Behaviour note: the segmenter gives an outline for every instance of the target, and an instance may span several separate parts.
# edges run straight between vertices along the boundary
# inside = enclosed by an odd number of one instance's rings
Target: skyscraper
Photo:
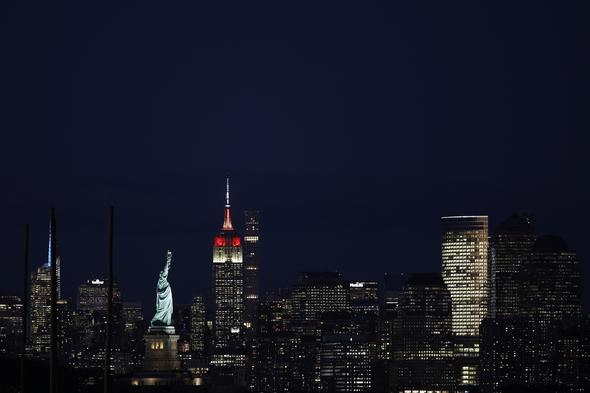
[[[449,216],[442,218],[442,273],[443,279],[450,293],[452,302],[452,327],[454,338],[454,353],[457,370],[458,384],[466,388],[478,383],[477,375],[479,360],[479,345],[480,325],[488,310],[488,216]]]
[[[557,236],[545,235],[538,238],[532,247],[532,251],[523,261],[521,271],[522,286],[520,291],[521,311],[527,322],[527,328],[524,334],[529,335],[528,357],[524,364],[526,383],[532,385],[546,385],[553,384],[572,391],[580,388],[578,376],[579,349],[582,344],[578,332],[581,319],[581,275],[577,255],[569,249],[565,241]]]
[[[231,346],[240,346],[244,331],[244,308],[243,285],[243,259],[241,238],[235,232],[231,220],[229,185],[229,179],[226,179],[226,201],[224,213],[224,220],[222,228],[218,235],[214,237],[213,252],[213,294],[215,307],[214,312],[214,339],[216,348],[223,348]]]
[[[51,225],[49,225],[49,234],[48,260],[31,273],[30,312],[31,318],[30,325],[30,340],[33,352],[40,354],[45,354],[49,352],[50,348],[50,325],[51,303],[51,264],[52,260],[51,233]],[[56,259],[57,281],[57,288],[58,300],[60,293],[60,259],[58,255]]]
[[[96,277],[88,279],[85,283],[83,283],[78,287],[77,308],[80,311],[89,311],[87,312],[101,311],[106,312],[107,308],[108,292],[108,280],[103,278]],[[121,297],[119,288],[117,282],[113,282],[113,302],[119,302]]]
[[[393,391],[400,392],[426,391],[451,392],[455,384],[455,377],[453,367],[452,319],[450,294],[442,280],[440,273],[420,273],[412,275],[403,288],[400,297],[398,316],[394,321],[394,356]]]
[[[192,299],[191,308],[191,350],[199,355],[203,354],[205,347],[205,332],[206,324],[205,307],[203,297],[199,295],[194,295]]]
[[[259,292],[258,273],[260,260],[259,245],[259,211],[244,211],[245,222],[244,245],[244,313],[245,326],[248,332],[252,331],[256,332],[257,328],[259,299]]]
[[[520,214],[514,214],[499,225],[490,240],[490,313],[491,318],[515,316],[519,313],[519,274],[523,258],[528,255],[535,240],[535,231],[531,217]]]
[[[318,334],[323,314],[329,312],[350,311],[350,300],[347,283],[343,279],[341,274],[337,272],[301,272],[297,283],[293,288],[291,298],[291,328],[293,332],[293,353],[295,361],[292,368],[294,376],[292,390],[311,391],[320,390],[320,360],[321,336]]]

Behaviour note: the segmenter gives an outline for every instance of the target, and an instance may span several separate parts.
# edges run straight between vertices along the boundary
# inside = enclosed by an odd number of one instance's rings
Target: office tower
[[[439,273],[419,273],[411,276],[404,286],[400,295],[398,315],[394,323],[394,370],[392,378],[393,391],[398,392],[428,391],[437,392],[451,392],[455,384],[455,374],[453,366],[452,313],[451,296],[444,283]]]
[[[89,279],[78,287],[77,310],[82,311],[94,312],[95,311],[101,311],[106,312],[108,300],[108,283],[107,279],[97,277]],[[117,282],[113,282],[113,302],[117,302],[120,301],[121,297],[120,291]]]
[[[539,321],[543,324],[550,324],[555,321],[578,321],[581,316],[581,277],[579,265],[576,253],[569,250],[564,240],[556,236],[545,235],[538,238],[532,247],[532,251],[523,261],[521,273],[522,289],[520,294],[522,313],[528,317]]]
[[[337,272],[301,272],[297,284],[293,286],[291,298],[292,307],[292,325],[295,330],[303,331],[307,332],[315,330],[315,325],[319,323],[321,314],[326,312],[341,311],[350,311],[350,299],[348,286],[344,281],[341,274]]]
[[[293,337],[290,331],[289,323],[291,310],[290,293],[286,290],[281,290],[267,295],[265,300],[260,303],[259,312],[259,327],[252,350],[252,366],[251,389],[257,392],[293,392],[293,381],[292,364],[295,359],[293,351]]]
[[[457,375],[459,385],[468,390],[469,386],[478,385],[477,373],[479,361],[479,349],[480,325],[488,310],[488,216],[450,216],[442,218],[442,277],[450,293],[452,302],[452,327],[454,338],[454,352]]]
[[[519,274],[522,260],[530,251],[536,237],[532,217],[520,214],[514,214],[499,225],[490,239],[490,314],[491,318],[515,316],[519,314]]]
[[[320,345],[319,368],[321,390],[340,392],[363,392],[371,389],[371,351],[367,333],[362,319],[356,317],[352,312],[346,311],[323,313],[321,317],[320,331],[321,339]]]
[[[31,312],[30,331],[30,341],[33,352],[37,354],[47,354],[50,350],[50,327],[51,295],[51,270],[49,264],[44,264],[31,273],[30,314]]]
[[[229,190],[229,179],[227,179],[226,188],[226,200],[223,226],[218,235],[214,238],[213,251],[213,294],[215,307],[214,330],[216,348],[221,348],[241,346],[244,324],[243,275],[243,263],[241,239],[235,232],[231,220]]]
[[[319,330],[322,314],[327,312],[350,311],[350,300],[347,283],[343,279],[341,274],[336,272],[301,272],[298,281],[292,288],[291,299],[291,327],[293,334],[293,351],[295,358],[293,366],[294,377],[293,390],[308,391],[314,391],[320,389],[320,341]]]
[[[379,286],[377,281],[351,281],[349,284],[349,289],[350,301],[353,314],[360,317],[363,316],[377,317],[379,314]]]
[[[565,241],[557,236],[545,235],[538,238],[533,245],[531,253],[523,261],[521,271],[522,284],[520,293],[522,314],[527,322],[527,331],[522,333],[530,335],[531,348],[528,349],[530,365],[525,363],[525,383],[535,385],[544,385],[555,384],[561,388],[573,390],[578,389],[580,382],[577,377],[577,370],[579,359],[576,353],[581,344],[578,330],[581,320],[581,275],[576,253],[569,250]]]
[[[241,238],[235,233],[231,220],[229,192],[229,179],[226,179],[226,198],[223,227],[214,239],[213,246],[213,288],[214,310],[214,349],[211,359],[211,367],[213,379],[223,384],[232,384],[245,385],[245,366],[246,360],[244,340],[245,338],[244,319],[243,274],[243,259]]]
[[[205,307],[203,297],[199,295],[194,295],[192,299],[191,308],[191,350],[199,355],[203,355],[205,348],[205,334],[206,324]]]
[[[22,324],[23,302],[19,296],[7,295],[0,295],[0,354],[15,354],[19,352],[22,346],[22,341],[23,328]]]
[[[131,363],[130,366],[137,367],[141,365],[144,351],[144,341],[143,337],[146,326],[143,315],[142,303],[136,302],[122,302],[122,317],[123,329],[122,352],[130,354]]]
[[[245,220],[244,247],[244,314],[245,326],[248,332],[256,332],[257,328],[259,297],[259,291],[258,274],[260,261],[259,242],[259,211],[244,211]]]
[[[57,335],[58,341],[58,353],[61,360],[63,361],[67,359],[72,349],[72,336],[73,326],[71,317],[70,302],[66,299],[58,299],[56,306],[57,320],[57,327],[58,331]]]
[[[292,307],[290,290],[285,288],[267,294],[266,299],[260,303],[259,312],[259,335],[269,335],[282,334],[290,332],[291,324]]]

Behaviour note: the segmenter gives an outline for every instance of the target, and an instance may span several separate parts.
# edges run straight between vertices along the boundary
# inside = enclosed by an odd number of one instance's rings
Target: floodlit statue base
[[[178,352],[177,343],[180,336],[175,334],[175,330],[173,326],[153,326],[149,328],[148,332],[145,336],[146,346],[146,351],[142,369],[145,371],[167,371],[180,370],[181,364],[178,358]]]

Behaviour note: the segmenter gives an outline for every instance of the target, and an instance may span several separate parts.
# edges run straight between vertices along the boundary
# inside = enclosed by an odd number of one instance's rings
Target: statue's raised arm
[[[150,323],[152,327],[155,326],[171,326],[171,318],[173,307],[172,291],[168,279],[168,275],[172,259],[172,252],[168,250],[167,252],[166,263],[162,271],[160,271],[157,287],[156,306],[156,312]]]
[[[167,252],[166,263],[164,267],[163,272],[164,276],[166,277],[168,276],[168,272],[171,266],[172,258],[172,253],[169,249]]]

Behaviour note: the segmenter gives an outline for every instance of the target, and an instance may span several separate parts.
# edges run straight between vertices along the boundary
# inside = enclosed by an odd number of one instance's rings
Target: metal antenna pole
[[[113,307],[112,301],[113,297],[113,234],[114,212],[114,206],[109,207],[108,220],[107,256],[107,278],[108,282],[107,317],[106,342],[106,346],[104,368],[104,393],[110,393],[111,382],[110,378],[112,337]]]
[[[28,285],[29,275],[28,271],[29,259],[29,225],[25,223],[24,234],[24,255],[23,278],[23,295],[22,302],[23,300],[22,321],[22,343],[20,365],[20,393],[25,393],[25,381],[26,377],[25,372],[25,360],[27,341],[27,332],[28,328],[27,324],[28,312]]]
[[[51,331],[51,341],[50,364],[50,393],[58,393],[57,388],[58,349],[57,336],[57,311],[56,307],[57,301],[57,256],[58,254],[56,244],[56,228],[55,209],[51,208],[50,212],[51,218],[51,247],[52,251],[51,260],[51,311],[51,321],[50,325]]]

